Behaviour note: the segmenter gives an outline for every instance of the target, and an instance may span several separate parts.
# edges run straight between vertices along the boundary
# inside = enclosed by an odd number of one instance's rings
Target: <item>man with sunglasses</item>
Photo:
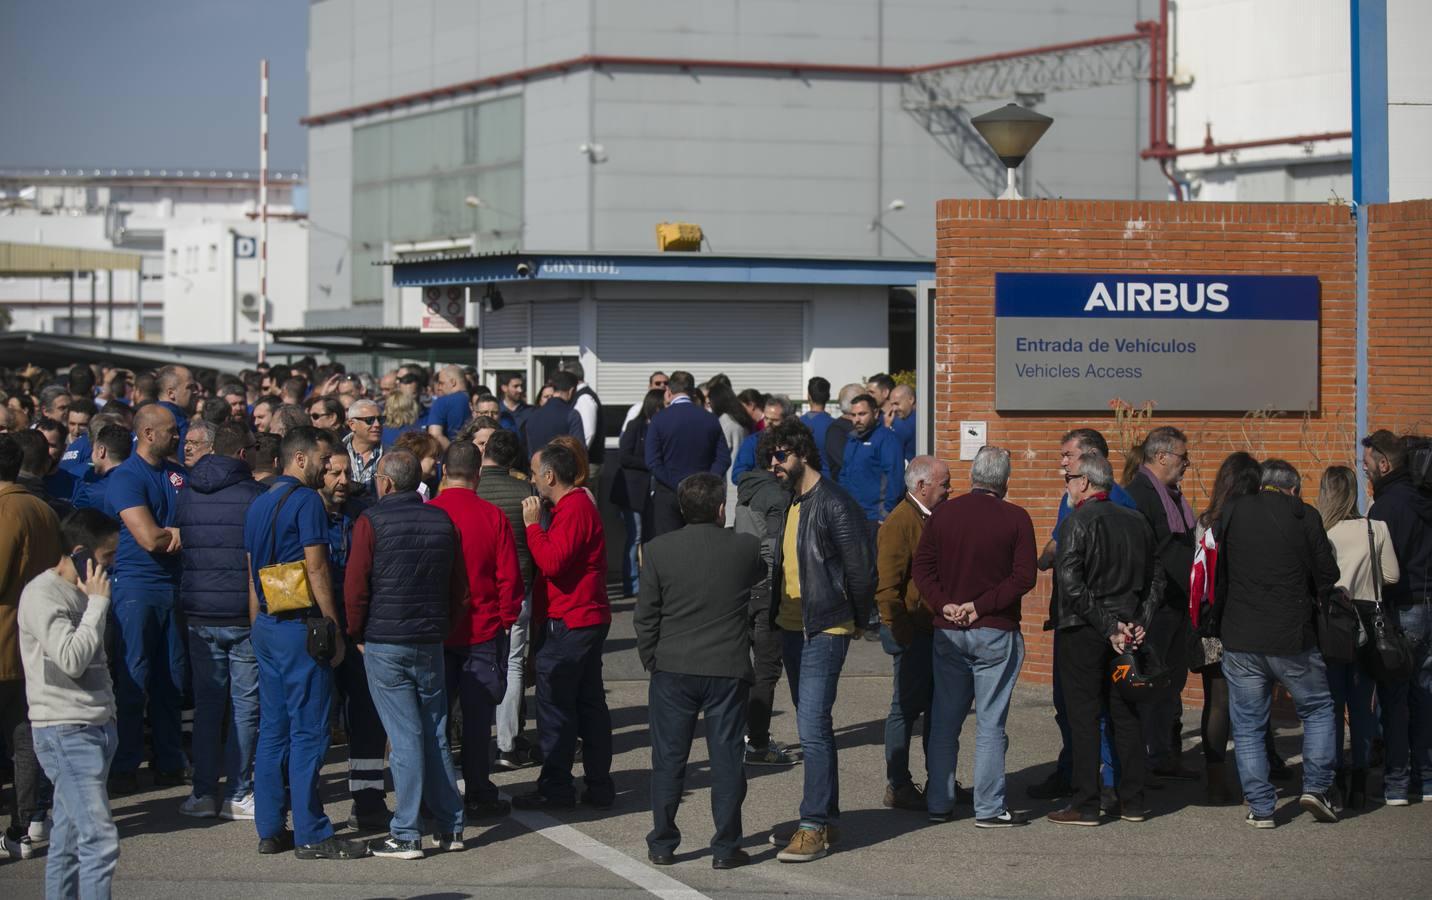
[[[1144,461],[1127,490],[1153,529],[1159,561],[1168,579],[1162,602],[1149,625],[1149,643],[1171,669],[1170,686],[1150,702],[1144,713],[1145,740],[1151,774],[1159,778],[1182,781],[1198,780],[1197,773],[1182,766],[1181,721],[1182,708],[1181,695],[1188,673],[1187,641],[1191,623],[1188,613],[1188,588],[1195,548],[1195,518],[1191,507],[1181,492],[1181,481],[1191,462],[1185,433],[1172,426],[1161,426],[1149,432],[1143,444]]]
[[[771,843],[782,848],[777,857],[781,862],[805,862],[823,858],[838,838],[839,802],[838,765],[832,717],[840,673],[852,638],[869,619],[874,606],[875,570],[863,509],[843,488],[821,475],[819,452],[808,427],[793,418],[769,430],[773,474],[793,492],[773,563],[771,619],[783,633],[783,655],[804,754],[804,790],[796,829],[772,831]]]
[[[370,485],[377,470],[378,463],[383,454],[382,434],[383,430],[383,419],[377,403],[371,400],[363,399],[354,402],[347,410],[347,422],[350,432],[342,441],[351,462],[349,477],[361,492]]]

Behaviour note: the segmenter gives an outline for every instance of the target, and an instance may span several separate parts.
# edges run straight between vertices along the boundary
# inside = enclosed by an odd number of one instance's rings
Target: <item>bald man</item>
[[[175,608],[180,580],[180,531],[175,525],[178,497],[187,480],[183,468],[170,461],[178,445],[178,425],[166,405],[152,404],[139,408],[134,421],[135,449],[110,475],[105,494],[105,513],[121,520],[120,538],[113,568],[112,610],[118,625],[115,696],[118,722],[118,745],[110,775],[111,793],[131,793],[138,789],[137,771],[144,757],[144,723],[146,700],[153,733],[154,760],[151,766],[154,786],[171,787],[187,784],[187,764],[181,742],[180,698],[188,679],[186,636]]]
[[[890,393],[888,408],[885,414],[886,424],[901,441],[905,461],[909,463],[915,456],[917,422],[916,417],[916,394],[914,388],[900,383]]]
[[[182,448],[186,438],[189,418],[194,414],[199,388],[190,369],[180,365],[172,365],[161,368],[156,375],[156,387],[160,405],[171,412],[177,425],[177,447]],[[184,464],[183,458],[179,457],[179,463]]]
[[[444,450],[458,434],[471,416],[470,399],[465,371],[458,365],[449,365],[440,370],[436,380],[439,395],[430,408],[427,420],[427,432],[437,439]]]

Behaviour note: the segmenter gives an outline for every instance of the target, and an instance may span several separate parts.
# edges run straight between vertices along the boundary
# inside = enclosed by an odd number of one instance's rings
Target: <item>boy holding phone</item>
[[[106,783],[117,744],[114,695],[104,647],[111,586],[105,566],[113,561],[118,539],[118,523],[93,508],[72,513],[62,525],[65,553],[55,567],[44,571],[23,588],[19,611],[19,639],[36,756],[54,785],[55,801],[46,870],[46,896],[77,896],[83,883],[89,896],[108,897],[119,853],[118,834],[111,815]]]

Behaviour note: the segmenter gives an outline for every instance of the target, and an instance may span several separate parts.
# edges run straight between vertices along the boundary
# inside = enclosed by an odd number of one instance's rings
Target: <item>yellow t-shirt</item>
[[[797,540],[801,505],[793,502],[788,510],[783,539],[783,589],[776,621],[777,626],[785,631],[802,632],[804,628],[800,600],[800,584]],[[855,635],[855,623],[852,619],[831,628],[825,629],[824,633],[835,635]]]

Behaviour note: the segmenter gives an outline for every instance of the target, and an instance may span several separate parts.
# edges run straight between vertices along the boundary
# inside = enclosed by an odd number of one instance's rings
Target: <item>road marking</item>
[[[532,831],[664,900],[711,900],[707,896],[681,882],[654,869],[564,823],[540,812],[513,809],[510,815],[512,819]]]

